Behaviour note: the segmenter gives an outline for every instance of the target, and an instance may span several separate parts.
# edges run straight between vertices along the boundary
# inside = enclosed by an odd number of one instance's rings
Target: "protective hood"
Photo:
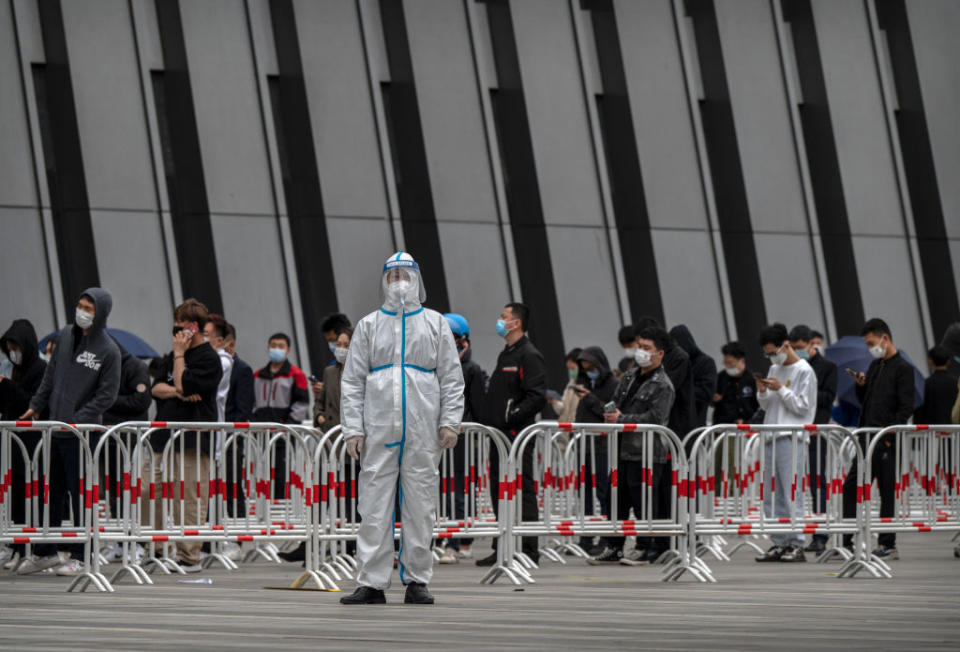
[[[420,307],[425,300],[426,294],[420,273],[419,266],[410,254],[403,252],[398,252],[386,260],[381,274],[380,291],[380,296],[383,308],[391,312],[397,312],[402,305],[404,312],[409,312]],[[399,284],[405,282],[407,286],[401,293],[396,290]]]
[[[670,334],[677,344],[681,348],[686,352],[691,359],[702,353],[701,352],[688,328],[682,324],[676,326],[670,330]]]
[[[600,347],[590,346],[583,349],[578,357],[578,361],[586,361],[596,366],[600,372],[599,381],[607,377],[611,372],[608,360]]]
[[[106,327],[107,319],[112,309],[112,298],[108,291],[101,288],[92,287],[85,290],[81,296],[88,296],[93,302],[95,306],[96,312],[93,323],[89,331],[90,335],[101,331]]]
[[[952,356],[960,356],[960,322],[956,322],[947,327],[941,342],[941,345],[947,349]]]
[[[14,342],[22,353],[22,359],[20,364],[15,366],[25,370],[38,360],[38,342],[35,330],[30,321],[25,319],[16,319],[0,339],[0,348],[5,354],[9,352],[8,342]]]

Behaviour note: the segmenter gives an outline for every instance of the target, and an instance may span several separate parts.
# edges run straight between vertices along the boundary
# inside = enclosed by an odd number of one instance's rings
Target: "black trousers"
[[[533,471],[534,465],[534,444],[532,440],[526,447],[522,459],[522,485],[523,495],[521,509],[521,513],[523,521],[536,521],[539,517],[539,511]],[[498,483],[502,480],[498,452],[495,447],[491,446],[489,458],[490,470],[490,490],[495,513],[498,509]],[[539,558],[538,537],[522,537],[522,551],[535,560]],[[497,549],[498,539],[493,539],[493,549]]]
[[[635,518],[639,520],[647,517],[642,509],[644,489],[643,478],[644,463],[638,461],[620,460],[618,466],[618,501],[616,519],[621,520],[629,518],[630,509],[633,508]],[[672,464],[668,461],[661,463],[652,463],[652,518],[657,519],[670,519]],[[637,536],[637,548],[663,551],[669,548],[669,537]],[[625,536],[611,536],[604,538],[606,545],[616,550],[623,548]],[[604,509],[610,514],[611,502],[609,494]]]
[[[876,478],[880,496],[880,517],[894,517],[896,504],[895,484],[896,480],[894,432],[884,436],[884,441],[878,442],[871,460],[871,480]],[[843,484],[843,518],[854,518],[856,514],[857,477],[858,467],[855,459]],[[896,533],[880,533],[878,539],[879,545],[885,547],[896,547]],[[843,538],[844,545],[851,545],[853,536],[846,534]],[[861,444],[865,443],[861,437]]]
[[[74,524],[79,528],[82,504],[79,481],[80,442],[73,435],[68,438],[51,438],[51,447],[49,511],[49,525],[53,528],[59,527],[69,513],[69,509],[72,505]],[[83,551],[83,544],[68,544],[64,545],[48,544],[41,544],[34,547],[34,553],[38,556],[47,556],[55,554],[58,550],[71,553],[73,558],[81,558]],[[41,484],[40,489],[42,497],[43,488]]]

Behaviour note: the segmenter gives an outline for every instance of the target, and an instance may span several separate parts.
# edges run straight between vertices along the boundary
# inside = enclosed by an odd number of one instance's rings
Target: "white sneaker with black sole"
[[[587,560],[588,564],[597,566],[604,565],[619,564],[623,556],[621,551],[609,547],[605,547],[603,552],[597,556]]]
[[[194,565],[178,559],[177,562],[178,566],[185,572],[189,574],[198,573],[203,570],[202,566],[199,564]]]
[[[36,573],[64,565],[69,559],[69,555],[66,553],[59,552],[53,555],[42,557],[33,556],[23,561],[17,570],[17,575],[27,575]]]
[[[71,559],[54,570],[55,574],[59,576],[76,576],[85,572],[85,566],[79,559]]]
[[[438,563],[446,565],[449,564],[459,564],[459,558],[456,550],[450,548],[446,548],[440,557]]]
[[[646,558],[646,551],[644,550],[632,549],[624,554],[620,560],[620,564],[630,566],[644,566],[649,565],[649,561]]]

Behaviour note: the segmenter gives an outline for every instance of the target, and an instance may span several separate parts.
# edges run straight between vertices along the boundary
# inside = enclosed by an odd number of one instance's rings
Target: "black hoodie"
[[[57,346],[47,367],[41,384],[30,403],[30,408],[39,413],[49,407],[49,419],[79,424],[101,423],[102,415],[116,402],[120,381],[120,352],[115,342],[105,331],[106,323],[112,307],[112,300],[108,292],[100,288],[88,288],[81,295],[89,297],[95,306],[96,312],[93,323],[86,334],[76,325],[67,325],[57,335]],[[68,437],[71,435],[54,433],[54,436]]]
[[[716,390],[717,372],[715,361],[699,349],[692,335],[687,327],[682,324],[671,329],[670,334],[676,342],[689,356],[693,390],[694,409],[695,411],[694,420],[690,425],[691,429],[707,425],[707,411]]]
[[[20,363],[14,366],[12,376],[0,382],[0,417],[4,420],[14,420],[27,411],[31,398],[41,384],[47,364],[39,357],[37,336],[34,328],[30,321],[25,319],[19,319],[14,321],[10,327],[0,338],[0,349],[5,355],[9,353],[9,342],[16,344],[22,355]],[[43,413],[40,418],[46,418]]]
[[[618,385],[618,381],[611,372],[607,358],[600,347],[592,346],[582,349],[577,361],[587,361],[594,365],[601,374],[592,382],[582,369],[576,383],[592,389],[589,393],[581,397],[578,404],[575,419],[577,423],[604,423],[604,406],[611,401]]]
[[[147,367],[144,363],[118,344],[121,356],[120,381],[117,399],[103,417],[103,424],[108,425],[114,425],[127,421],[148,421],[148,411],[152,400],[150,392],[150,380]]]

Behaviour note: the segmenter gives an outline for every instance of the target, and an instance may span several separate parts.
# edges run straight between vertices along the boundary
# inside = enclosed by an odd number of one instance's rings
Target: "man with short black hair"
[[[951,411],[958,397],[957,377],[952,375],[947,369],[951,358],[949,351],[940,344],[931,348],[928,352],[928,365],[932,374],[925,379],[924,399],[922,404],[914,410],[914,424],[930,424],[945,425],[951,423]]]
[[[860,428],[882,428],[906,423],[913,413],[914,381],[913,367],[899,353],[893,342],[890,328],[883,319],[873,318],[866,322],[860,333],[873,359],[866,373],[856,373],[854,377],[856,395],[861,405]],[[896,453],[894,449],[895,436],[891,433],[876,445],[871,462],[871,479],[876,478],[880,495],[880,517],[893,517],[895,513]],[[843,506],[844,518],[856,517],[857,468],[855,460],[846,477],[843,487]],[[879,533],[878,548],[872,553],[884,560],[899,559],[896,547],[896,533]],[[852,545],[852,535],[844,535],[844,546]],[[867,450],[866,439],[860,438],[865,455]]]
[[[674,398],[673,386],[663,366],[666,349],[672,344],[669,334],[661,327],[647,326],[638,333],[635,357],[638,366],[628,371],[620,381],[612,399],[617,409],[604,415],[605,423],[667,425]],[[620,436],[617,473],[619,489],[616,514],[610,516],[619,520],[628,519],[631,506],[637,519],[647,518],[642,508],[645,488],[644,482],[644,466],[653,466],[652,519],[670,518],[670,486],[671,476],[668,458],[668,450],[655,434],[652,463],[644,464],[644,445],[646,432],[622,432]],[[624,543],[624,536],[604,537],[604,551],[587,561],[593,565],[624,563],[631,565],[644,565],[654,562],[670,544],[667,537],[642,537],[637,546],[645,551],[638,558],[624,560],[622,550]],[[604,508],[610,514],[611,505],[608,497]]]
[[[763,328],[759,340],[764,354],[771,362],[767,378],[756,378],[758,404],[765,410],[764,424],[799,426],[810,424],[815,420],[817,389],[816,375],[808,363],[799,357],[790,344],[786,327],[778,322]],[[769,433],[764,434],[764,512],[766,518],[779,519],[803,518],[804,507],[802,495],[791,489],[800,485],[808,457],[806,432],[796,440],[793,431]],[[806,562],[803,548],[804,538],[802,534],[774,534],[770,536],[773,546],[755,560],[759,562]]]
[[[759,408],[756,398],[755,383],[751,373],[746,364],[746,350],[739,342],[733,341],[724,345],[721,350],[724,368],[717,376],[717,388],[713,398],[714,411],[713,416],[713,424],[740,424],[749,423]]]
[[[805,325],[797,325],[789,333],[790,344],[799,357],[806,360],[814,370],[817,381],[817,397],[815,423],[821,425],[830,424],[832,407],[837,394],[837,365],[820,354],[814,345],[814,332]],[[810,432],[811,439],[809,447],[809,471],[810,489],[814,512],[820,514],[826,513],[825,470],[828,444],[815,432]],[[828,534],[814,534],[811,542],[804,551],[819,554],[825,551]]]
[[[511,438],[536,421],[538,415],[546,404],[546,375],[543,357],[526,335],[531,312],[524,304],[510,303],[504,307],[496,324],[496,333],[506,341],[506,345],[499,355],[496,366],[490,378],[484,402],[484,424],[496,428]],[[539,514],[533,467],[534,446],[526,446],[521,467],[523,486],[522,519],[535,522]],[[491,447],[489,459],[492,490],[500,480],[500,461],[495,448]],[[522,551],[535,562],[539,559],[538,538],[534,537],[522,537]],[[494,539],[494,553],[476,562],[477,566],[491,566],[496,563],[496,539]],[[494,510],[498,508],[497,501],[493,500]]]

